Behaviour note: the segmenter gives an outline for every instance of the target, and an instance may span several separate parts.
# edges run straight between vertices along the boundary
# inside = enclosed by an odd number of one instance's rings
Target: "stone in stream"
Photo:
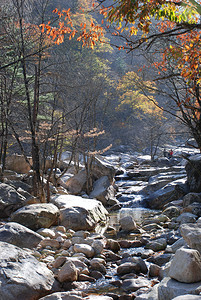
[[[38,299],[51,292],[58,290],[58,286],[56,283],[53,273],[47,268],[45,264],[40,262],[35,258],[27,252],[16,246],[4,242],[0,242],[0,298],[3,300],[14,300],[18,299],[23,300],[29,300]]]
[[[72,261],[67,261],[61,268],[58,273],[57,279],[58,277],[59,282],[70,281],[74,281],[78,280],[78,270],[75,265]]]
[[[145,277],[139,277],[135,279],[128,279],[124,280],[121,287],[124,291],[129,292],[127,291],[131,292],[134,292],[143,287],[150,287],[150,282],[149,280],[144,278]]]
[[[127,262],[125,263],[124,263],[119,266],[118,265],[117,271],[117,275],[123,275],[131,273],[137,273],[137,275],[140,271],[140,265],[137,263]]]
[[[135,231],[137,228],[137,226],[132,216],[126,216],[121,218],[120,218],[119,222],[122,230],[125,231],[129,232],[131,231]]]
[[[152,194],[147,197],[146,200],[149,207],[155,209],[161,209],[165,206],[164,205],[185,195],[187,187],[186,186],[186,180],[185,178],[183,179],[179,179],[172,182],[166,185],[162,188],[158,190]]]
[[[147,243],[145,246],[146,249],[150,249],[156,252],[158,251],[165,250],[166,246],[167,246],[167,242],[165,238],[158,238],[160,239],[153,240]]]
[[[81,230],[90,230],[88,231],[94,230],[98,223],[107,221],[108,212],[104,207],[100,201],[93,199],[84,199],[80,196],[68,195],[61,195],[52,197],[51,201],[60,209],[60,221],[62,225],[69,229],[72,229],[76,231]]]
[[[39,234],[35,232],[20,224],[13,222],[9,222],[4,225],[0,225],[0,241],[9,243],[17,246],[21,248],[29,248],[31,249],[37,246],[44,238]]]
[[[57,292],[50,295],[44,297],[39,300],[82,300],[84,299],[84,295],[83,292],[69,291],[71,292],[67,291],[69,292]]]

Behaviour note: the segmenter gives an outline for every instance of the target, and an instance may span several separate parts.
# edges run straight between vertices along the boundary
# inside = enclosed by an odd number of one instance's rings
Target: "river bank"
[[[201,282],[200,241],[200,193],[186,193],[186,172],[181,162],[175,168],[175,162],[163,161],[154,166],[147,162],[147,157],[140,157],[140,163],[132,158],[116,170],[116,181],[113,187],[116,192],[117,200],[105,194],[101,196],[102,202],[65,194],[52,196],[52,203],[46,204],[28,204],[13,212],[9,216],[3,218],[0,228],[0,244],[2,256],[1,261],[1,300],[13,300],[17,295],[22,299],[65,299],[69,300],[80,299],[121,299],[144,299],[163,300],[172,299],[180,295],[190,294],[199,295],[201,291]],[[103,203],[110,203],[109,207],[105,210]],[[1,186],[5,190],[10,185],[6,186]],[[141,207],[145,204],[151,208]],[[98,222],[100,227],[95,229]],[[17,203],[24,200],[20,198]],[[75,227],[79,224],[82,228]],[[29,211],[30,205],[33,210]]]

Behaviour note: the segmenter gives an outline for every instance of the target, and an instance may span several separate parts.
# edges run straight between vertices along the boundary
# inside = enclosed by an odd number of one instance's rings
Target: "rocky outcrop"
[[[36,258],[29,254],[25,251],[13,245],[4,242],[0,242],[0,254],[1,252],[0,261],[0,298],[3,300],[14,300],[18,299],[27,300],[34,300],[44,296],[51,292],[56,288],[58,288],[53,273],[48,269],[44,263],[40,263]]]
[[[62,195],[53,197],[51,201],[60,209],[60,219],[61,225],[65,226],[66,228],[70,228],[74,230],[93,230],[99,222],[104,222],[107,220],[108,212],[104,207],[101,202],[93,199],[83,199],[82,197],[69,195]]]
[[[11,217],[11,221],[14,222],[19,223],[33,230],[37,230],[44,227],[49,228],[50,226],[58,223],[58,219],[60,214],[59,209],[54,205],[50,203],[42,203],[38,204],[34,204],[28,205],[20,209],[13,213]]]

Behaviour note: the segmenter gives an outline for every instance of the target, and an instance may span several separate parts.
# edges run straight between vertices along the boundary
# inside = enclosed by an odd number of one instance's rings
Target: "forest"
[[[131,1],[125,0],[112,1],[70,0],[66,1],[36,0],[1,0],[0,71],[0,149],[1,179],[3,175],[7,156],[13,153],[21,153],[29,164],[28,156],[32,157],[31,167],[34,173],[34,188],[36,194],[40,189],[41,177],[47,161],[51,156],[53,170],[62,152],[69,150],[72,154],[71,160],[79,166],[79,155],[83,155],[85,164],[90,171],[90,162],[95,154],[102,154],[109,150],[124,146],[124,151],[146,151],[154,157],[154,152],[157,147],[163,147],[165,143],[176,143],[181,144],[192,136],[197,143],[198,149],[201,149],[201,100],[200,95],[201,53],[200,22],[201,8],[200,1],[192,0],[188,1],[142,0]]]

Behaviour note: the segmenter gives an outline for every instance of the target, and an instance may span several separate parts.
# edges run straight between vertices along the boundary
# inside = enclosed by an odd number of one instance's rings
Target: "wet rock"
[[[165,250],[165,249],[167,245],[166,239],[162,238],[159,239],[151,241],[147,244],[146,244],[145,248],[148,249],[150,249],[156,252],[158,251]]]
[[[170,202],[179,198],[185,195],[185,188],[182,186],[185,185],[186,180],[184,179],[178,179],[168,184],[159,190],[150,195],[146,200],[150,208],[158,209],[162,209],[166,203]]]
[[[91,269],[101,272],[102,274],[106,274],[106,272],[105,261],[103,259],[97,258],[93,258],[90,262]]]
[[[96,279],[96,280],[101,279],[105,278],[104,277],[104,275],[100,272],[96,270],[92,270],[91,272],[90,270],[90,276]]]
[[[170,246],[168,245],[166,249],[166,252],[170,253],[174,253],[179,249],[184,246],[187,246],[187,244],[183,238],[178,239],[175,243],[174,243]]]
[[[180,214],[180,209],[178,207],[174,206],[171,206],[167,208],[163,211],[163,214],[167,215],[169,218],[178,217]]]
[[[118,255],[112,251],[107,249],[108,250],[104,250],[104,252],[103,252],[105,256],[107,261],[117,261],[121,259],[121,257],[122,256]]]
[[[147,259],[147,261],[157,265],[160,266],[161,266],[167,263],[172,258],[172,254],[167,254],[167,253],[165,254],[157,254]]]
[[[201,254],[201,229],[199,225],[200,224],[184,224],[180,226],[180,231],[182,236],[187,243],[190,247],[191,248],[198,250]]]
[[[119,266],[118,266],[117,270],[117,274],[120,275],[124,275],[130,273],[138,273],[140,272],[140,268],[139,264],[130,262],[126,262],[128,263],[124,263]]]
[[[83,300],[84,298],[84,296],[82,292],[78,292],[72,291],[74,292],[70,291],[72,292],[60,292],[54,293],[50,295],[44,297],[39,300]]]
[[[149,287],[150,285],[150,284],[149,280],[146,279],[142,277],[138,277],[137,279],[128,279],[123,281],[122,286],[121,288],[125,291],[127,291],[134,292],[143,287]]]
[[[53,197],[51,201],[60,209],[61,216],[60,217],[61,221],[61,225],[76,231],[81,230],[88,230],[90,231],[94,229],[99,222],[106,222],[108,214],[107,210],[104,207],[101,202],[93,199],[83,199],[82,197],[69,195],[62,195]]]
[[[109,249],[114,252],[118,252],[120,249],[120,244],[118,243],[119,242],[112,239],[108,239],[106,243],[106,248]]]
[[[24,197],[20,194],[12,187],[4,183],[0,183],[0,218],[6,218],[10,216],[13,212],[20,208],[25,204],[26,198]]]
[[[148,273],[149,277],[159,277],[160,268],[159,265],[153,264],[154,263],[150,264],[149,268],[149,272]]]
[[[4,242],[0,242],[0,250],[1,254],[0,259],[0,296],[2,300],[4,299],[8,300],[25,299],[27,300],[38,299],[51,292],[54,292],[57,287],[53,274],[47,267],[25,251],[13,245]]]
[[[163,227],[155,223],[150,224],[146,225],[145,225],[141,228],[144,230],[148,232],[148,231],[152,231],[163,230]]]
[[[126,216],[122,218],[121,217],[119,221],[120,223],[121,229],[124,231],[130,232],[131,231],[135,231],[137,228],[137,226],[133,218],[131,217],[133,216]]]
[[[21,248],[29,248],[31,249],[37,246],[43,239],[43,237],[39,234],[31,230],[20,224],[13,222],[9,222],[4,225],[0,225],[0,241],[6,242],[17,246]]]
[[[21,224],[33,230],[37,230],[41,228],[48,228],[52,225],[56,224],[58,222],[59,214],[59,209],[54,205],[50,203],[43,203],[39,204],[31,204],[19,209],[15,212],[12,214],[11,219],[12,222],[16,222]]]
[[[193,283],[201,281],[201,255],[197,250],[181,248],[181,249],[177,250],[171,263],[169,272],[169,276],[174,279],[175,279],[180,282],[187,283]]]

